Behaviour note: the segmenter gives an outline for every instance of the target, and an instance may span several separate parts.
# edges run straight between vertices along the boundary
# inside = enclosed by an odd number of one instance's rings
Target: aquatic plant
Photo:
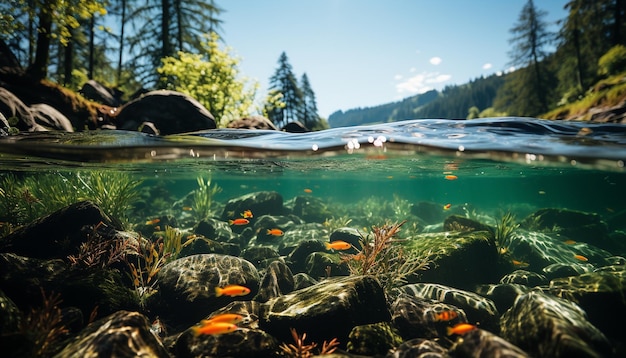
[[[347,227],[352,221],[352,219],[351,219],[346,216],[334,217],[333,215],[333,217],[325,219],[323,223],[324,228],[329,232],[331,233],[341,228]]]
[[[42,299],[42,306],[31,309],[20,322],[19,327],[19,332],[31,342],[30,348],[33,356],[47,356],[52,355],[54,349],[54,345],[67,335],[69,331],[62,322],[62,312],[59,306],[62,302],[60,295],[52,292],[48,296],[43,289],[41,289]]]
[[[198,221],[204,220],[210,216],[212,212],[212,200],[214,195],[222,191],[222,189],[217,185],[212,185],[210,176],[206,181],[202,177],[198,177],[197,180],[198,184],[198,188],[193,192],[192,201],[193,214]]]
[[[361,249],[355,254],[342,254],[342,260],[347,262],[351,275],[372,275],[377,277],[386,291],[405,283],[408,277],[419,271],[428,269],[433,255],[429,252],[418,254],[409,250],[402,245],[403,240],[395,238],[401,226],[405,224],[406,220],[399,223],[385,225],[381,227],[372,226],[372,233],[365,235],[361,235],[360,242]]]
[[[519,226],[520,225],[515,223],[515,216],[509,212],[503,214],[499,221],[497,222],[495,230],[493,232],[493,238],[500,253],[506,253],[508,245],[512,235]]]
[[[163,239],[163,253],[167,254],[167,258],[166,263],[175,260],[179,256],[182,249],[183,248],[191,244],[194,240],[201,239],[207,241],[209,241],[202,236],[198,235],[194,235],[190,237],[183,243],[183,232],[166,224]]]
[[[70,255],[67,257],[70,262],[72,268],[82,267],[87,268],[98,267],[103,268],[111,266],[115,263],[124,261],[127,247],[128,247],[128,240],[116,237],[108,238],[100,234],[100,230],[110,229],[103,223],[101,222],[93,228],[91,233],[88,234],[88,239],[79,246],[79,252],[75,255]]]
[[[148,297],[156,292],[155,287],[157,283],[156,276],[161,269],[168,261],[171,254],[164,251],[163,239],[161,238],[154,242],[149,241],[143,243],[139,239],[136,244],[129,244],[129,248],[133,251],[133,255],[125,255],[125,261],[130,269],[129,275],[133,285],[133,290],[140,305],[143,307]],[[134,256],[135,260],[132,263],[130,256]]]
[[[140,180],[132,179],[127,173],[90,171],[81,173],[52,173],[19,179],[11,174],[4,176],[0,182],[0,218],[6,217],[12,224],[19,225],[27,223],[39,217],[49,214],[66,206],[82,200],[90,200],[97,204],[105,213],[119,220],[123,223],[127,223],[126,214],[132,204],[138,197],[137,187],[141,184]]]
[[[299,358],[308,358],[314,356],[313,350],[319,345],[316,343],[305,344],[304,342],[306,338],[306,333],[299,335],[295,329],[291,328],[290,330],[295,344],[290,344],[282,343],[279,347],[284,355],[288,357]],[[340,342],[334,337],[330,342],[324,341],[318,355],[323,355],[332,354],[336,349]]]

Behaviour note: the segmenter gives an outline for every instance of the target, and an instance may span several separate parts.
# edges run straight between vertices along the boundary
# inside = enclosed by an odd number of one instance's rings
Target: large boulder
[[[45,131],[44,127],[36,123],[29,107],[19,98],[13,93],[5,88],[0,87],[0,111],[9,121],[9,123],[14,122],[13,126],[17,128],[21,131]]]
[[[274,124],[267,118],[263,116],[256,115],[242,118],[232,121],[227,125],[228,128],[243,129],[252,129],[273,130],[277,130]]]
[[[79,92],[82,95],[86,98],[108,106],[115,107],[119,106],[121,103],[120,98],[121,92],[108,88],[94,80],[89,80],[84,84]]]
[[[175,134],[216,128],[216,123],[212,114],[201,104],[196,100],[189,96],[178,92],[166,90],[159,90],[150,92],[126,104],[120,108],[115,120],[118,129],[136,131],[146,123],[152,123],[161,135]]]
[[[59,130],[69,132],[73,132],[74,130],[72,124],[68,118],[56,109],[49,105],[42,103],[37,104],[30,105],[30,111],[32,115],[35,122],[40,125],[47,129],[54,130]]]

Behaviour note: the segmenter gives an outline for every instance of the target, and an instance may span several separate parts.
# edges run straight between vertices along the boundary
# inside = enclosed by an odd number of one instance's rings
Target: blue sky
[[[509,70],[510,30],[515,23],[526,0],[245,0],[218,0],[217,4],[225,10],[220,16],[223,21],[221,34],[225,42],[241,60],[240,69],[243,75],[256,79],[261,85],[259,92],[264,97],[281,52],[285,51],[297,77],[306,72],[316,96],[319,114],[327,118],[333,111],[373,106],[394,101],[433,89],[441,89],[447,85],[462,84],[474,78]],[[567,16],[562,7],[568,0],[534,0],[536,7],[547,12],[546,21],[553,23]]]

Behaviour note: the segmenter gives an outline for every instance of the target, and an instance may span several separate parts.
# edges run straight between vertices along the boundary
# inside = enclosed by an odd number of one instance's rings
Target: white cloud
[[[395,80],[400,80],[404,77],[402,75],[398,74],[397,73],[394,77]]]
[[[442,61],[443,60],[439,57],[435,56],[436,57],[432,57],[429,61],[432,65],[439,65]]]
[[[482,67],[482,69],[487,70],[492,68],[492,64],[490,63],[485,63]]]
[[[452,76],[448,74],[442,74],[438,72],[423,72],[421,73],[409,78],[402,82],[396,84],[396,89],[399,94],[405,93],[406,92],[410,94],[420,94],[428,91],[433,89],[436,84],[442,83],[450,80]]]

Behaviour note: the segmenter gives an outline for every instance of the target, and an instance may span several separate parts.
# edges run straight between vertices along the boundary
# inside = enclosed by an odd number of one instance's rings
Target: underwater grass
[[[197,180],[198,184],[198,188],[193,192],[192,201],[193,214],[196,220],[201,221],[207,219],[212,213],[213,196],[223,190],[218,185],[214,184],[212,185],[210,176],[206,181],[202,177],[198,177]]]
[[[10,173],[2,177],[0,181],[0,218],[14,225],[22,225],[74,203],[84,200],[91,200],[97,205],[108,215],[118,220],[124,225],[128,224],[127,214],[133,203],[139,198],[138,187],[143,181],[134,179],[126,173],[89,171],[89,172],[64,173],[58,172],[32,177],[19,178]]]

